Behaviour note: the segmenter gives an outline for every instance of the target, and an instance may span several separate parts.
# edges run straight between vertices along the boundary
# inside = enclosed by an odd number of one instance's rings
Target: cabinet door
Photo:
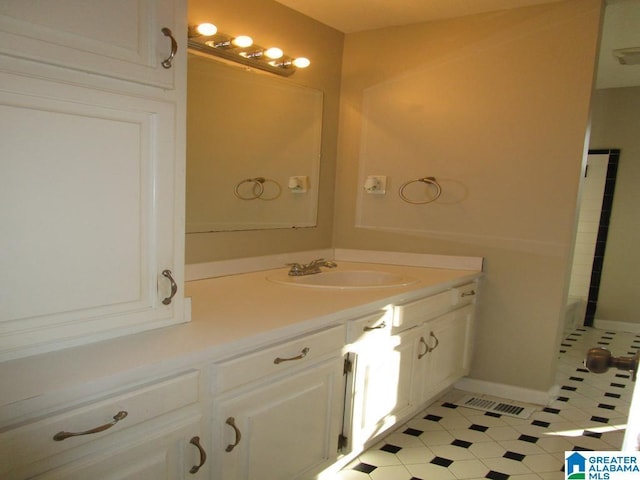
[[[338,358],[320,364],[306,371],[255,388],[221,402],[216,410],[214,431],[218,432],[214,468],[218,471],[214,478],[241,480],[274,480],[306,478],[305,474],[311,471],[317,471],[333,463],[337,456],[341,416],[341,397],[343,393],[342,359]]]
[[[418,365],[415,354],[417,339],[421,333],[421,328],[414,328],[377,341],[363,342],[358,345],[354,365],[354,373],[351,421],[352,431],[348,436],[351,449],[358,449],[365,445],[370,439],[394,425],[398,420],[412,411],[415,383],[415,369]]]
[[[422,401],[426,401],[448,387],[468,372],[470,359],[471,331],[474,309],[473,304],[448,313],[425,324],[424,337],[429,352],[424,356],[426,363]]]
[[[181,295],[177,294],[167,305],[162,300],[171,296],[171,281],[161,273],[170,270],[177,285],[181,285],[183,265],[181,249],[182,241],[175,205],[181,194],[180,185],[176,180],[175,104],[119,95],[0,72],[0,157],[3,163],[0,178],[0,223],[4,230],[0,243],[0,360],[11,358],[183,321]]]
[[[177,18],[175,0],[52,0],[27,1],[22,0],[3,0],[0,4],[0,53],[65,67],[167,88],[174,86],[174,69],[162,67],[162,61],[171,56],[172,40],[161,31],[167,26],[173,33],[175,38],[182,38],[184,18]]]

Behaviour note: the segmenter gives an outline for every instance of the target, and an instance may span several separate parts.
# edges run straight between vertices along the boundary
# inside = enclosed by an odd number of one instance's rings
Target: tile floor
[[[629,373],[613,370],[600,374],[589,373],[582,365],[585,352],[592,346],[604,346],[617,356],[633,356],[640,346],[640,335],[582,327],[570,334],[562,343],[556,382],[561,386],[560,397],[546,408],[538,407],[527,419],[511,417],[453,405],[464,392],[452,391],[435,402],[419,415],[396,430],[345,467],[337,476],[337,480],[439,480],[443,479],[544,480],[563,479],[564,452],[572,450],[619,450],[623,441],[624,430],[633,388],[633,382]]]

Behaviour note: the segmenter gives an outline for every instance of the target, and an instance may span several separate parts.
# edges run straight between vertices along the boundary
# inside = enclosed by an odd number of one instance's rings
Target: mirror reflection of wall
[[[317,90],[297,85],[289,80],[222,63],[215,59],[190,53],[188,63],[186,233],[264,229],[311,227],[316,225],[321,141],[323,94]]]

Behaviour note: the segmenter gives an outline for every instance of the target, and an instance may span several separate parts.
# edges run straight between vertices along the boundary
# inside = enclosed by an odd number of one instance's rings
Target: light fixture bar
[[[199,34],[196,26],[189,26],[188,48],[210,55],[218,57],[250,67],[258,69],[286,77],[293,75],[298,67],[294,62],[294,59],[287,56],[283,56],[274,61],[266,54],[266,49],[254,44],[248,47],[240,47],[234,42],[235,38],[219,33],[208,36]]]

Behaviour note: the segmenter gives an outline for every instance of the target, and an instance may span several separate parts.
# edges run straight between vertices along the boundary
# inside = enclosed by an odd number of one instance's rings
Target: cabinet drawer
[[[216,366],[216,379],[214,383],[217,387],[216,391],[219,392],[237,387],[266,376],[283,372],[303,365],[307,365],[324,355],[342,348],[344,341],[344,326],[339,326],[297,339],[222,363]]]
[[[403,305],[396,306],[394,310],[393,331],[396,332],[408,329],[437,316],[451,309],[453,304],[451,291],[447,290],[438,294]]]
[[[393,311],[380,311],[373,314],[347,322],[347,343],[353,343],[383,336],[388,336],[392,326],[393,320]]]
[[[478,292],[478,285],[475,281],[452,289],[452,304],[457,307],[468,304],[474,302],[477,296]]]
[[[64,411],[60,411],[14,428],[9,427],[0,433],[0,449],[4,457],[11,460],[0,465],[0,477],[17,466],[36,461],[88,443],[92,441],[141,423],[174,410],[198,402],[198,394],[199,372],[190,371],[183,374],[142,386],[138,386],[129,391],[105,398]],[[112,426],[88,435],[68,436],[63,432],[79,433],[106,427],[112,422]],[[118,422],[115,418],[121,412],[122,417]],[[56,436],[63,440],[53,440]]]

